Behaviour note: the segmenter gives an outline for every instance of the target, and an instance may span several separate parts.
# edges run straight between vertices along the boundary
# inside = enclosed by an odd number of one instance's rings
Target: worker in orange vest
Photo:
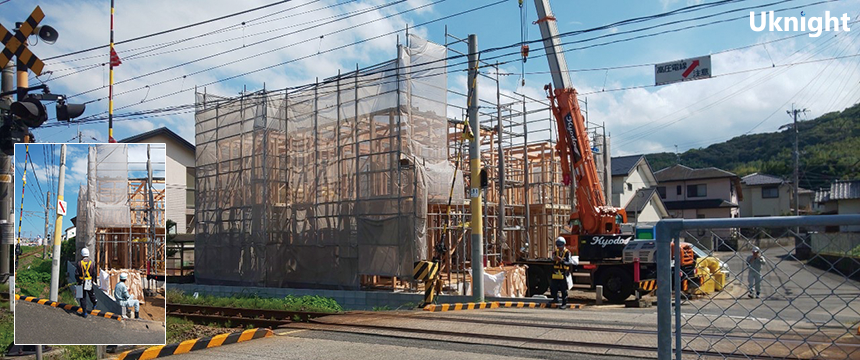
[[[562,299],[560,306],[561,309],[567,308],[567,304],[569,285],[569,267],[573,264],[570,251],[565,247],[566,241],[562,236],[556,239],[556,247],[553,258],[554,262],[550,285],[550,289],[553,299],[553,303],[558,303],[558,293],[561,292]]]
[[[94,307],[91,308],[96,309],[97,300],[94,292],[97,287],[98,281],[95,263],[89,259],[89,251],[86,247],[81,250],[81,255],[83,259],[76,264],[76,278],[79,286],[83,287],[82,297],[80,300],[81,307],[83,311],[83,317],[86,318],[88,314],[86,303],[87,296]]]

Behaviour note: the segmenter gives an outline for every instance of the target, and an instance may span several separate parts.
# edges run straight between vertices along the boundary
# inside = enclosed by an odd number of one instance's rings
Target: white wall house
[[[860,214],[860,180],[852,180],[848,181],[837,181],[831,184],[830,188],[822,189],[816,192],[815,197],[815,201],[821,205],[824,214]],[[842,232],[860,232],[860,226],[841,226],[839,230]]]
[[[176,232],[180,234],[185,233],[194,233],[194,212],[195,198],[194,194],[195,184],[195,146],[167,128],[163,127],[121,140],[120,143],[166,143],[166,178],[165,182],[166,194],[166,218],[176,222]]]
[[[742,178],[741,182],[743,186],[743,199],[740,203],[740,217],[777,216],[793,214],[793,188],[792,183],[779,177],[765,174],[753,173]],[[800,214],[809,214],[812,210],[812,191],[800,188],[799,192],[800,204]]]
[[[657,180],[647,160],[644,155],[630,155],[632,156],[615,157],[611,158],[612,182],[612,195],[611,202],[613,206],[624,207],[628,215],[628,223],[655,222],[670,215],[656,191]]]

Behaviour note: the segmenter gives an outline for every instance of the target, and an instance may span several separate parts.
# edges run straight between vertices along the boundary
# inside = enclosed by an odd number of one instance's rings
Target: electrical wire
[[[170,33],[195,27],[217,21],[256,11],[292,1],[293,0],[283,0],[254,8],[245,10],[214,18],[186,25],[133,38],[114,42],[114,45],[119,45],[141,40]],[[110,43],[105,45],[97,46],[64,54],[46,58],[45,57],[44,61],[52,60],[96,50],[98,50],[110,47]]]

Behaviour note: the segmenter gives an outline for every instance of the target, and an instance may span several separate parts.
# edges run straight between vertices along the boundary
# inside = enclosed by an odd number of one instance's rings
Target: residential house
[[[165,182],[166,192],[166,207],[167,219],[176,222],[176,234],[194,233],[195,223],[194,216],[196,175],[195,162],[195,146],[190,143],[177,134],[166,127],[162,127],[121,140],[120,143],[166,143],[166,178]]]
[[[793,186],[791,182],[772,175],[753,173],[742,178],[741,183],[743,187],[743,199],[740,203],[740,217],[746,217],[793,215]],[[799,188],[800,214],[809,214],[812,210],[813,191]]]
[[[837,181],[832,183],[829,188],[822,189],[816,192],[815,196],[815,200],[822,208],[822,214],[860,214],[860,180],[852,180],[848,181]],[[860,232],[860,226],[841,226],[840,232]]]
[[[658,184],[650,165],[644,155],[631,155],[629,156],[615,157],[611,159],[612,183],[612,195],[611,202],[613,206],[624,207],[628,215],[628,223],[656,222],[669,216],[668,212],[656,190]]]
[[[702,218],[730,218],[739,217],[739,200],[744,199],[741,190],[740,178],[733,173],[712,167],[700,169],[695,169],[679,164],[658,171],[654,174],[658,181],[659,185],[657,189],[669,212],[672,217],[689,219]]]
[[[740,178],[733,173],[712,167],[700,169],[695,169],[679,164],[658,171],[654,174],[659,183],[657,190],[671,217],[689,219],[714,218],[737,218],[740,214],[738,202],[743,199],[741,188]],[[727,245],[731,248],[737,246],[732,240],[738,229],[714,229],[712,230],[698,230],[694,233],[690,233],[686,240],[692,242],[701,247],[709,249],[723,248]]]

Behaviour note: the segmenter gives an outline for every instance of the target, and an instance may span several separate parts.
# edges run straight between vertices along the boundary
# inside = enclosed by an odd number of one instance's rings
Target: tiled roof
[[[632,170],[645,155],[632,155],[619,157],[615,157],[611,158],[611,168],[612,176],[624,176],[629,174]]]
[[[741,179],[742,184],[750,186],[773,185],[779,185],[786,182],[785,180],[779,177],[765,174],[754,173],[749,175],[745,176]]]
[[[695,169],[679,164],[661,170],[654,173],[655,176],[658,182],[699,179],[720,178],[727,178],[736,177],[738,176],[730,172],[713,167],[699,169]]]
[[[860,199],[860,180],[853,180],[849,181],[837,181],[831,184],[829,195],[830,200],[837,200]]]
[[[738,207],[738,205],[722,199],[705,199],[703,200],[695,200],[673,201],[665,201],[664,203],[668,211],[669,210],[703,209],[719,208],[734,207]]]

